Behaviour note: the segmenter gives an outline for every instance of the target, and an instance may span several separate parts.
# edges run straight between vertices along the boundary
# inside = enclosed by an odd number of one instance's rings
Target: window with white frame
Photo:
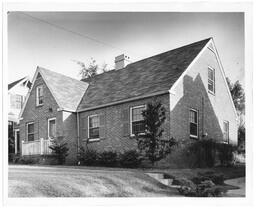
[[[197,138],[198,138],[198,111],[194,109],[190,109],[189,114],[190,130],[190,137]]]
[[[15,103],[16,109],[21,109],[22,107],[23,100],[23,96],[21,95],[16,95],[16,99]]]
[[[32,121],[31,123],[27,123],[27,141],[34,141],[34,124]]]
[[[215,92],[215,70],[212,68],[208,67],[208,91],[214,94]]]
[[[50,118],[52,119],[48,119],[48,138],[55,138],[56,136],[56,118]]]
[[[36,89],[36,105],[38,106],[43,105],[43,85],[39,85],[41,86],[37,86]]]
[[[145,132],[145,128],[144,119],[142,115],[142,113],[145,109],[145,105],[141,105],[141,106],[132,107],[130,111],[131,128],[131,135],[140,134]]]
[[[224,121],[223,124],[223,137],[224,141],[228,143],[229,141],[229,122],[228,121]]]
[[[97,115],[92,115],[88,117],[88,135],[89,139],[98,139],[99,137],[99,129],[100,125],[99,116]]]

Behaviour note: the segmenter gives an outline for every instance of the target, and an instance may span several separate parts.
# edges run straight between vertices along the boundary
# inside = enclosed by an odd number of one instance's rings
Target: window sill
[[[208,93],[214,96],[215,96],[215,92],[213,92],[209,90],[208,89]]]
[[[190,138],[193,139],[198,140],[198,136],[192,135],[190,135]]]
[[[37,107],[42,107],[44,105],[42,104],[38,105],[35,106]]]
[[[95,138],[91,139],[93,138],[90,139],[89,137],[88,142],[95,142],[100,141],[100,138]]]

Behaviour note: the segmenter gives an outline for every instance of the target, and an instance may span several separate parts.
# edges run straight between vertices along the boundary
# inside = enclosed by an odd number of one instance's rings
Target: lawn
[[[36,166],[14,165],[9,165],[9,189],[8,191],[9,197],[154,197],[175,196],[179,196],[179,195],[176,189],[167,187],[146,175],[141,170],[111,169],[100,168],[102,169],[84,167],[82,168],[76,167]]]

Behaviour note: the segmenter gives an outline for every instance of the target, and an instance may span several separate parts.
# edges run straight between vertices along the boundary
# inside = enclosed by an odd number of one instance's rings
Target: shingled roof
[[[22,81],[22,80],[25,80],[26,83],[27,80],[24,79],[29,79],[26,77],[24,77],[20,79],[13,82],[9,84],[8,85],[8,90],[9,90]],[[31,83],[32,82],[28,81],[27,86],[29,89],[31,87]]]
[[[199,53],[208,42],[210,38],[197,42],[178,48],[141,60],[128,65],[124,68],[119,70],[114,70],[97,75],[93,77],[88,88],[83,97],[77,109],[78,111],[84,109],[91,108],[136,97],[153,94],[159,92],[168,92],[168,91]]]
[[[42,76],[47,85],[54,97],[60,108],[65,109],[63,110],[75,111],[85,92],[88,86],[88,83],[74,79],[69,77],[49,70],[41,67],[36,68],[38,71]]]

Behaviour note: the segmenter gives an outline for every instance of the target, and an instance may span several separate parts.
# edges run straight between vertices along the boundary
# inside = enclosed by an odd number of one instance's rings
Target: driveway
[[[45,166],[10,165],[9,168],[8,191],[9,197],[155,197],[176,196],[180,196],[176,189],[167,187],[141,172],[136,170],[113,170],[99,169],[97,170],[86,167],[85,168]]]
[[[239,187],[239,189],[229,190],[227,192],[225,195],[225,196],[230,197],[245,197],[245,177],[241,177],[243,178],[238,178],[226,180],[225,183],[233,186]]]

